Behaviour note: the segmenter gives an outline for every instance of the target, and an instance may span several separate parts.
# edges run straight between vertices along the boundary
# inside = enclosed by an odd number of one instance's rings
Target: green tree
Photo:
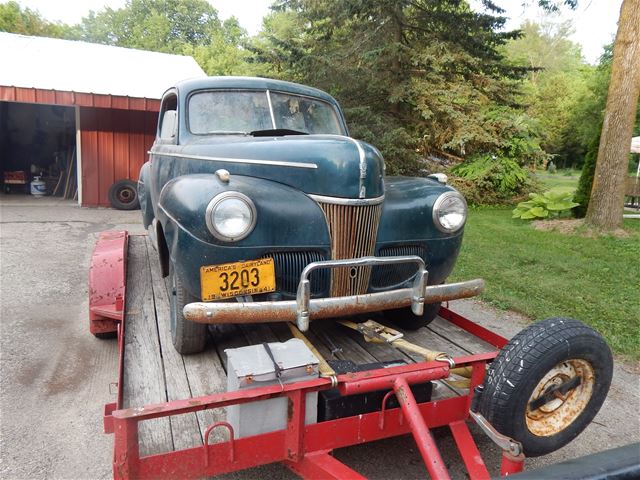
[[[261,37],[262,44],[253,44],[261,58],[277,58],[283,75],[326,89],[341,101],[354,135],[377,144],[385,154],[390,172],[415,172],[420,169],[419,159],[435,152],[447,152],[458,155],[484,151],[499,151],[505,147],[513,130],[518,130],[526,124],[514,108],[517,80],[527,70],[507,63],[499,49],[508,39],[517,37],[517,32],[499,32],[505,21],[498,9],[487,2],[489,14],[472,11],[466,2],[451,0],[428,1],[424,0],[347,0],[340,2],[309,0],[285,0],[276,3],[275,10],[281,14]],[[508,112],[501,119],[496,118],[496,111]]]
[[[209,75],[232,75],[253,74],[253,68],[249,61],[251,53],[244,47],[248,39],[246,31],[241,28],[236,18],[232,17],[223,22],[219,19],[217,10],[205,0],[128,0],[123,8],[115,10],[108,7],[99,12],[90,12],[75,29],[77,37],[87,41],[140,49],[193,56]]]
[[[15,1],[11,1],[6,3],[0,4],[0,31],[25,35],[42,36],[58,38],[68,38],[71,34],[71,27],[62,23],[50,22],[43,18],[39,12],[26,8],[22,9],[20,5]]]
[[[629,153],[629,144],[637,117],[638,98],[640,94],[640,22],[640,0],[623,0],[621,8],[616,37],[614,44],[611,74],[594,178],[586,218],[586,222],[590,225],[603,230],[613,230],[622,226],[622,207],[624,199],[624,189],[627,173]]]
[[[129,0],[123,8],[115,10],[108,7],[99,12],[92,12],[82,20],[78,30],[79,37],[87,41],[162,52],[179,53],[185,45],[204,45],[208,43],[211,31],[223,28],[216,11],[206,0]]]
[[[574,127],[574,135],[576,140],[585,150],[584,162],[575,197],[575,201],[579,204],[574,210],[574,214],[578,217],[585,217],[588,208],[594,176],[604,112],[611,73],[612,49],[614,45],[608,45],[605,49],[597,67],[588,82],[588,90],[582,96],[572,114],[572,119],[569,123]]]
[[[572,29],[570,23],[555,24],[526,22],[522,27],[523,36],[507,43],[504,49],[509,60],[518,64],[527,64],[531,69],[525,80],[521,101],[526,107],[527,113],[536,120],[539,127],[541,145],[546,152],[553,155],[555,163],[564,167],[581,165],[588,142],[579,142],[575,134],[582,121],[574,115],[580,103],[588,92],[588,82],[593,73],[593,68],[584,63],[579,46],[568,39]]]

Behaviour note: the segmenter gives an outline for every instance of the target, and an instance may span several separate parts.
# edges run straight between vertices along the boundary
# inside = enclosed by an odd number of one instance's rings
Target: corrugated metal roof
[[[16,87],[44,89],[156,99],[160,99],[164,91],[178,81],[189,78],[206,76],[204,72],[192,57],[109,46],[84,42],[20,35],[0,32],[0,85]]]

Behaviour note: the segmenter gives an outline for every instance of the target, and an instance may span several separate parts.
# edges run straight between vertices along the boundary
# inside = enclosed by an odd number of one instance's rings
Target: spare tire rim
[[[572,359],[559,363],[546,374],[535,387],[527,403],[526,418],[527,427],[532,434],[539,436],[552,436],[562,431],[570,425],[586,408],[592,395],[595,383],[595,374],[592,366],[588,361],[581,359]],[[575,378],[580,376],[580,384],[563,395],[558,392],[555,398],[535,410],[531,410],[530,404],[552,388],[563,384]]]
[[[120,202],[127,204],[133,202],[135,199],[135,193],[131,188],[127,187],[124,187],[117,191],[117,197]]]

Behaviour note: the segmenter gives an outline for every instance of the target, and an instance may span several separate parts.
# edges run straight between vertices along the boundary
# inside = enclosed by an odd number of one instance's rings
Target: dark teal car
[[[142,167],[138,189],[144,223],[156,247],[163,274],[171,277],[171,329],[175,348],[182,353],[200,352],[205,347],[207,324],[295,321],[304,332],[310,320],[382,311],[401,328],[418,328],[433,320],[442,301],[478,293],[481,281],[444,285],[459,253],[467,211],[465,200],[457,191],[433,178],[386,177],[383,157],[375,147],[350,137],[338,102],[322,91],[297,84],[260,78],[215,77],[181,82],[163,94],[157,136],[147,163]]]

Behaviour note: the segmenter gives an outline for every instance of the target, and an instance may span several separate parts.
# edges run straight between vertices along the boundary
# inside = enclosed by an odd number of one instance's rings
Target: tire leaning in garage
[[[207,325],[193,322],[186,320],[183,315],[183,309],[185,305],[199,300],[190,294],[184,287],[179,277],[176,273],[172,263],[171,262],[169,275],[170,285],[170,327],[173,346],[180,354],[192,354],[201,352],[205,347],[207,336]]]
[[[526,456],[534,457],[552,452],[564,446],[581,433],[596,415],[603,403],[608,392],[612,377],[613,362],[610,349],[600,335],[580,321],[566,318],[550,318],[527,327],[510,340],[489,367],[479,407],[480,411],[499,432],[521,442]],[[563,385],[566,391],[556,390]],[[546,400],[542,398],[545,393],[549,394]]]
[[[408,330],[416,330],[426,326],[435,319],[440,309],[441,303],[437,303],[425,304],[423,314],[419,316],[414,315],[410,307],[388,310],[384,311],[384,317],[401,328]]]
[[[116,182],[109,188],[108,197],[111,204],[114,208],[121,210],[134,210],[140,208],[140,206],[137,191],[137,184],[130,180],[124,179]]]

